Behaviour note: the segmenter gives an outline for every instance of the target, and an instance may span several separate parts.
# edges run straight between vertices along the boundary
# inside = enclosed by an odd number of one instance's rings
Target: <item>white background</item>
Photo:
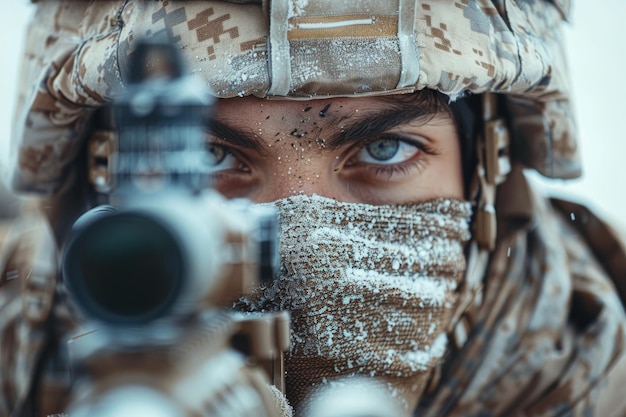
[[[622,208],[626,206],[626,135],[623,134],[626,122],[626,0],[579,0],[574,5],[571,27],[567,29],[567,44],[563,46],[568,49],[572,79],[575,87],[574,95],[580,130],[584,171],[583,179],[564,181],[540,182],[553,191],[559,193],[567,193],[606,215],[620,219],[621,223],[626,224]],[[15,82],[22,53],[24,29],[33,7],[27,0],[13,0],[4,2],[0,16],[0,119],[0,162],[6,158],[10,133],[10,124],[15,94]]]

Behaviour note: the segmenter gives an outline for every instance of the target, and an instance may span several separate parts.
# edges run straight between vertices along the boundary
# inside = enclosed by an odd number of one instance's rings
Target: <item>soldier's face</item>
[[[459,142],[453,120],[446,110],[424,115],[424,109],[412,103],[401,102],[395,103],[393,97],[341,98],[307,101],[263,100],[251,97],[219,100],[214,118],[215,122],[211,130],[209,148],[216,158],[215,187],[228,198],[245,197],[257,202],[267,202],[299,194],[316,194],[345,202],[356,202],[374,204],[393,204],[415,202],[440,197],[463,199],[463,183]]]

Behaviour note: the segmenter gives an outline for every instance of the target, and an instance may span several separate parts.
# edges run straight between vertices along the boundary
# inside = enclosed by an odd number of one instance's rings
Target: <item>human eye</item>
[[[359,146],[347,159],[344,167],[347,173],[351,173],[361,180],[368,182],[375,182],[382,181],[386,183],[394,179],[408,178],[422,170],[430,161],[430,157],[438,154],[429,143],[427,139],[412,135],[385,134],[376,137]]]
[[[212,142],[207,143],[206,149],[209,155],[209,162],[212,168],[212,171],[215,173],[232,169],[236,167],[237,163],[237,159],[231,150],[227,146]]]
[[[225,197],[229,198],[246,197],[254,185],[254,177],[247,158],[242,152],[235,147],[228,145],[217,139],[209,139],[206,144],[206,149],[209,156],[209,163],[211,167],[211,182],[213,187]]]
[[[355,162],[381,165],[400,164],[409,160],[417,155],[421,150],[417,144],[408,142],[397,138],[381,138],[370,142],[361,149],[355,156]]]

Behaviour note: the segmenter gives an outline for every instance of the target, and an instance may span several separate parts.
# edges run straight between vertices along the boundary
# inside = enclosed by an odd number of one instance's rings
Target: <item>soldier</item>
[[[29,31],[14,145],[17,149],[12,182],[17,190],[46,196],[42,206],[52,230],[47,239],[62,244],[68,227],[93,195],[107,187],[106,173],[95,165],[86,179],[77,167],[91,159],[80,153],[86,144],[95,153],[111,130],[98,111],[123,90],[129,57],[140,37],[166,36],[182,50],[191,69],[220,98],[206,142],[215,159],[214,186],[228,198],[245,197],[259,203],[271,203],[281,212],[282,273],[276,281],[244,295],[235,306],[246,311],[290,310],[292,317],[292,348],[286,360],[286,397],[298,413],[304,411],[315,389],[331,386],[339,378],[363,376],[379,380],[407,414],[426,416],[490,416],[625,415],[626,404],[619,392],[626,379],[625,337],[626,257],[624,243],[611,227],[581,205],[540,195],[526,180],[523,169],[534,169],[551,179],[580,176],[575,129],[560,28],[569,11],[569,2],[509,2],[361,1],[357,3],[310,1],[225,2],[41,1]],[[10,279],[3,275],[2,338],[2,416],[17,410],[34,415],[61,413],[63,399],[48,397],[58,381],[48,374],[55,353],[49,350],[68,328],[62,303],[53,298],[56,274],[46,270],[39,286],[20,285],[26,278],[19,264]]]

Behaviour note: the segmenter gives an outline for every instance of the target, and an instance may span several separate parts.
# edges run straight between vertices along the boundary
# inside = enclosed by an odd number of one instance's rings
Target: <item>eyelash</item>
[[[397,164],[380,164],[366,163],[365,169],[372,171],[375,176],[384,177],[390,179],[398,174],[407,175],[415,168],[420,174],[427,165],[429,161],[423,154],[433,156],[438,155],[437,150],[429,144],[424,143],[420,141],[409,139],[403,136],[391,134],[385,134],[368,140],[363,144],[359,145],[356,151],[352,153],[353,156],[373,143],[382,140],[394,140],[414,146],[418,149],[418,156]]]
[[[373,175],[390,179],[398,174],[405,175],[409,175],[414,168],[421,173],[430,161],[422,155],[436,155],[439,153],[429,144],[423,143],[422,141],[412,140],[405,137],[391,134],[387,134],[372,138],[359,145],[356,150],[351,153],[353,156],[373,143],[382,140],[394,140],[414,146],[418,149],[418,156],[397,164],[380,164],[368,163],[364,164],[363,168],[369,171],[373,171]],[[221,147],[227,156],[229,155],[241,162],[241,156],[232,147],[218,141],[209,141],[206,146],[217,146]],[[217,171],[214,175],[219,176],[228,175],[228,173],[223,171]]]
[[[423,170],[428,162],[425,158],[418,158],[411,161],[405,161],[402,165],[376,165],[371,167],[370,169],[374,170],[374,174],[379,177],[386,177],[386,179],[390,179],[395,176],[399,174],[404,175],[409,175],[413,169],[416,169],[420,174]]]
[[[423,142],[427,141],[419,141],[415,139],[407,138],[406,136],[390,133],[382,134],[373,138],[366,140],[363,146],[367,146],[374,142],[381,140],[395,140],[399,142],[403,142],[416,147],[428,154],[437,154],[436,150],[429,144]]]
[[[234,168],[241,172],[248,171],[248,169],[245,169],[246,164],[244,158],[242,158],[241,154],[232,147],[222,141],[218,140],[207,140],[205,145],[207,150],[212,146],[222,148],[220,149],[224,152],[222,160],[217,162],[217,164],[221,164],[226,158],[230,157],[235,158],[236,162]],[[229,175],[233,173],[231,169],[225,169],[221,170],[214,171],[212,175],[216,178],[225,176]]]

